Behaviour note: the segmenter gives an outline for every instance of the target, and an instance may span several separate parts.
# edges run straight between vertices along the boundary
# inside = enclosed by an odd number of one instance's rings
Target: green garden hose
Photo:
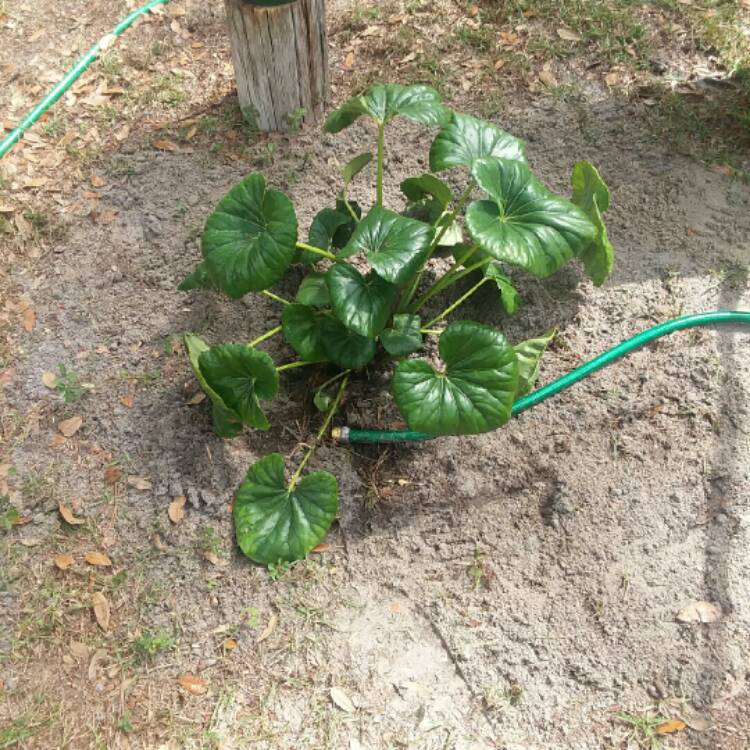
[[[672,332],[693,327],[726,324],[737,324],[750,326],[750,311],[717,311],[684,316],[670,320],[639,333],[554,381],[517,400],[512,406],[512,415],[515,416],[572,386],[602,368],[653,341]],[[403,442],[415,442],[433,439],[429,434],[407,430],[372,430],[345,427],[333,429],[332,437],[342,443],[364,443],[373,444]]]
[[[133,11],[116,26],[111,33],[104,36],[87,52],[65,76],[20,122],[13,130],[0,141],[0,158],[4,157],[23,136],[26,131],[51,107],[57,102],[60,98],[77,80],[99,55],[101,51],[108,47],[112,37],[118,37],[132,25],[138,17],[148,12],[156,6],[166,4],[170,0],[150,0],[145,5]]]

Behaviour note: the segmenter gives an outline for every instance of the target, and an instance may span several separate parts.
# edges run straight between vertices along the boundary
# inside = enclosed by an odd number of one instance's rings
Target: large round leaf
[[[268,288],[281,278],[294,257],[297,237],[297,220],[292,202],[285,194],[266,188],[264,176],[253,174],[243,179],[220,201],[212,215],[208,218],[202,238],[202,251],[211,280],[232,298],[238,298],[251,291],[260,291]]]
[[[467,211],[466,222],[471,236],[487,253],[497,259],[523,268],[539,277],[545,277],[556,271],[593,241],[597,230],[583,211],[572,203],[553,194],[534,176],[526,165],[516,160],[494,158],[478,159],[471,171],[475,181],[492,199],[472,202]]]
[[[419,269],[427,257],[434,235],[434,228],[422,222],[402,216],[385,208],[375,206],[357,226],[349,242],[339,254],[340,259],[364,251],[367,255],[367,259],[379,277],[393,284],[400,285],[406,283]]]
[[[217,394],[230,410],[236,414],[243,423],[263,430],[268,429],[269,423],[260,406],[259,399],[272,399],[278,391],[279,379],[275,365],[269,356],[263,352],[241,344],[223,344],[212,347],[199,355],[199,369],[208,386]]]
[[[330,297],[324,273],[313,271],[306,276],[302,281],[299,287],[295,298],[297,302],[314,307],[327,307],[330,303]]]
[[[453,196],[451,189],[443,180],[429,173],[425,173],[417,177],[408,178],[401,182],[400,187],[402,192],[410,202],[417,202],[429,198],[433,198],[444,209],[452,202]]]
[[[320,328],[322,344],[327,359],[343,368],[357,370],[367,365],[374,357],[376,353],[376,344],[373,339],[362,336],[347,328],[337,320],[333,318],[324,317],[320,322]]]
[[[597,229],[596,239],[578,253],[588,274],[596,286],[603,284],[612,272],[614,265],[614,248],[609,240],[607,230],[601,214],[609,208],[610,196],[608,188],[593,165],[586,161],[578,161],[574,167],[572,174],[573,202],[584,210]]]
[[[284,336],[288,342],[304,361],[317,362],[325,360],[326,356],[322,346],[322,341],[320,329],[321,314],[317,312],[311,307],[296,302],[285,306],[282,315],[282,328]]]
[[[419,123],[435,126],[440,126],[445,123],[450,115],[450,110],[442,104],[439,94],[433,89],[424,85],[375,84],[362,94],[350,99],[328,116],[324,128],[327,132],[336,133],[346,128],[363,115],[369,116],[382,125],[386,124],[396,116],[400,115]]]
[[[442,128],[431,147],[429,156],[430,168],[434,171],[440,171],[457,166],[463,166],[471,169],[477,159],[493,156],[525,162],[524,147],[523,142],[492,124],[468,115],[454,113],[447,125]]]
[[[190,364],[202,389],[212,402],[213,414],[213,427],[216,434],[223,438],[231,438],[237,436],[242,430],[243,426],[238,416],[229,409],[218,394],[209,386],[200,369],[199,360],[201,354],[210,349],[209,345],[201,338],[191,333],[185,333],[184,342]]]
[[[187,291],[195,289],[202,289],[219,290],[218,286],[212,279],[206,266],[205,262],[201,262],[178,286],[178,290],[183,291]]]
[[[284,459],[277,452],[264,457],[251,466],[237,494],[233,508],[233,514],[238,544],[247,557],[262,564],[274,564],[301,559],[324,538],[338,512],[338,490],[336,478],[329,473],[320,471],[306,474],[292,490],[286,485]]]
[[[325,274],[335,315],[346,327],[359,334],[371,338],[375,338],[386,325],[396,298],[398,288],[371,272],[364,278],[354,266],[343,263],[335,263]]]
[[[395,400],[410,429],[434,435],[472,434],[492,430],[506,423],[511,418],[511,409],[518,385],[518,367],[515,352],[502,333],[480,324],[468,321],[451,323],[440,337],[439,354],[445,365],[445,372],[436,372],[429,362],[419,359],[402,361],[397,367],[392,384]]]

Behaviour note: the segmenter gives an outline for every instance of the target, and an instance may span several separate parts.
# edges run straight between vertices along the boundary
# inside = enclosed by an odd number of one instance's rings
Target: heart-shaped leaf
[[[391,121],[395,116],[400,115],[416,122],[433,126],[440,126],[450,117],[450,110],[442,104],[439,94],[433,89],[424,85],[375,84],[362,94],[350,99],[328,116],[324,128],[326,132],[337,133],[349,126],[363,115],[371,116],[377,123],[384,125]]]
[[[596,239],[578,253],[590,278],[597,287],[603,284],[612,272],[614,265],[614,249],[608,238],[607,230],[601,214],[609,208],[610,196],[608,188],[593,165],[586,161],[579,161],[574,167],[572,174],[573,202],[583,209],[597,229]]]
[[[303,360],[313,362],[324,361],[326,357],[322,344],[320,328],[321,314],[316,312],[313,308],[302,304],[294,303],[285,306],[282,315],[282,329],[285,338],[292,347]]]
[[[525,163],[524,146],[523,142],[492,124],[468,115],[453,113],[450,121],[442,129],[431,146],[429,158],[432,171],[442,171],[451,167],[462,166],[472,169],[477,159],[491,156],[521,161]]]
[[[202,252],[210,278],[230,297],[238,298],[249,292],[267,289],[280,279],[294,258],[297,235],[297,221],[293,205],[285,194],[266,188],[264,176],[253,173],[234,186],[220,202],[207,221],[202,238]]]
[[[220,398],[230,411],[234,412],[243,423],[263,430],[268,429],[269,423],[261,409],[259,399],[269,400],[278,393],[279,379],[275,365],[269,356],[263,352],[240,344],[223,344],[212,347],[199,355],[199,368],[207,384]]]
[[[507,275],[503,273],[499,264],[491,261],[484,269],[484,275],[494,281],[500,293],[500,300],[504,311],[509,315],[513,315],[519,308],[521,301],[520,296]]]
[[[221,398],[207,383],[200,369],[199,358],[202,353],[209,350],[209,345],[199,337],[187,332],[184,336],[184,341],[189,361],[202,389],[211,400],[213,409],[213,427],[216,434],[223,438],[231,438],[237,436],[242,430],[243,425],[238,416],[229,410]]]
[[[346,209],[342,212],[336,209],[324,208],[314,217],[308,236],[308,243],[313,246],[330,251],[330,250],[340,246],[334,241],[338,233],[349,228],[347,240],[356,225]],[[316,263],[321,259],[320,255],[303,250],[298,250],[293,258],[295,262],[306,264]]]
[[[306,276],[302,281],[296,295],[296,301],[302,304],[314,307],[324,307],[330,304],[330,297],[325,279],[325,274],[313,271]]]
[[[422,345],[421,320],[418,315],[404,314],[398,314],[393,317],[393,327],[384,329],[379,336],[384,349],[390,354],[399,357],[406,356],[420,349]]]
[[[453,200],[453,195],[451,189],[443,180],[429,173],[425,173],[420,176],[408,178],[400,183],[400,189],[409,201],[416,202],[429,198],[434,199],[444,210]]]
[[[214,282],[210,275],[205,262],[201,262],[179,285],[177,290],[186,291],[196,289],[201,289],[220,290],[219,286]]]
[[[344,258],[363,251],[367,253],[367,259],[379,277],[393,284],[401,285],[417,272],[427,257],[434,235],[434,228],[419,221],[407,218],[387,209],[375,205],[358,225],[348,244],[339,254],[338,258]]]
[[[365,278],[353,266],[342,263],[336,263],[325,273],[334,312],[339,321],[356,333],[374,339],[386,325],[396,298],[398,288],[371,271]]]
[[[436,372],[428,361],[419,359],[405,360],[399,363],[394,376],[392,386],[395,400],[410,429],[434,435],[453,435],[486,432],[504,424],[511,418],[511,408],[518,386],[518,366],[515,352],[502,333],[480,324],[469,321],[451,323],[440,337],[439,354],[445,365],[445,372]]]
[[[351,181],[372,161],[373,155],[369,152],[365,152],[351,159],[342,169],[342,175],[344,182],[344,191],[346,192]]]
[[[307,474],[291,489],[287,486],[283,457],[277,452],[264,457],[251,466],[237,494],[233,508],[233,514],[238,545],[247,557],[262,564],[274,564],[301,559],[325,537],[338,512],[338,490],[336,478],[332,474],[320,471]]]
[[[519,377],[516,397],[522,396],[530,392],[535,385],[538,377],[540,359],[557,333],[557,329],[552,329],[542,336],[524,341],[514,346],[514,350],[517,356]]]
[[[553,194],[534,176],[526,165],[516,160],[488,158],[477,160],[472,171],[475,181],[492,199],[472,202],[466,213],[466,222],[471,235],[481,248],[496,259],[521,267],[538,277],[545,277],[559,269],[575,255],[592,242],[596,234],[596,228],[583,211],[572,203]]]
[[[346,327],[340,322],[333,318],[324,317],[320,322],[320,328],[323,348],[327,359],[343,368],[356,370],[364,367],[373,359],[376,353],[376,344],[374,340],[360,335]]]

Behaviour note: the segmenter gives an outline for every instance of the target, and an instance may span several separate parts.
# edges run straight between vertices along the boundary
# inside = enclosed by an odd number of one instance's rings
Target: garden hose
[[[0,158],[4,157],[32,125],[36,123],[43,114],[58,101],[97,58],[101,52],[109,46],[113,37],[118,37],[130,27],[138,17],[147,13],[156,6],[166,4],[170,0],[150,0],[145,5],[133,11],[120,22],[111,32],[100,39],[75,65],[65,76],[20,122],[17,127],[10,131],[0,142]]]
[[[512,415],[515,416],[572,386],[602,368],[653,341],[675,331],[694,327],[727,324],[737,324],[750,326],[750,311],[715,311],[684,316],[670,320],[648,329],[630,338],[554,381],[515,401],[512,407]],[[432,439],[436,436],[409,430],[376,430],[342,427],[332,430],[333,439],[342,443],[359,443],[376,444],[402,442],[417,442]]]

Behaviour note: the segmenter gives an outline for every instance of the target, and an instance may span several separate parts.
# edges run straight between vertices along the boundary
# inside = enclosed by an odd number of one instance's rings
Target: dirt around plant
[[[340,165],[373,142],[366,125],[322,138],[314,128],[257,140],[209,113],[234,133],[220,150],[224,130],[197,132],[192,140],[179,139],[182,109],[160,113],[160,135],[135,122],[123,142],[103,140],[102,153],[62,193],[37,192],[33,205],[50,223],[15,221],[3,239],[0,510],[0,748],[496,748],[530,750],[656,747],[737,750],[750,746],[750,589],[750,334],[745,330],[695,330],[672,335],[518,418],[498,433],[385,448],[324,445],[312,463],[339,477],[341,516],[322,548],[287,570],[250,565],[234,544],[229,506],[248,465],[272,449],[297,459],[320,423],[312,400],[311,371],[284,373],[281,397],[268,407],[272,430],[223,441],[212,435],[210,415],[178,342],[188,329],[212,341],[246,341],[279,323],[279,306],[256,295],[235,303],[206,292],[179,293],[175,287],[199,258],[199,231],[216,202],[237,179],[258,168],[293,197],[303,229],[332,198]],[[565,194],[575,158],[596,162],[613,193],[608,227],[619,256],[612,280],[596,290],[574,266],[541,283],[514,273],[525,304],[514,318],[505,318],[489,289],[456,316],[497,325],[515,342],[557,326],[559,333],[540,370],[543,384],[646,327],[680,314],[715,309],[750,309],[750,188],[736,177],[675,154],[645,126],[637,108],[616,98],[594,97],[584,106],[540,94],[504,103],[498,123],[527,141],[530,163],[550,187]],[[339,424],[383,427],[397,418],[382,365],[353,382]],[[426,169],[426,130],[401,123],[389,130],[386,202],[399,206],[399,180]],[[712,602],[712,622],[680,622],[677,616],[693,602]],[[337,97],[349,92],[344,53],[335,59]],[[193,42],[219,38],[218,19],[191,32]],[[279,362],[292,360],[292,352],[275,339],[262,346]],[[353,191],[365,206],[373,201],[368,172]],[[10,186],[0,202],[20,207],[19,188]],[[24,179],[34,177],[34,163],[14,157]],[[90,552],[106,554],[112,566],[87,563]],[[674,733],[656,733],[670,719],[686,723]],[[291,297],[294,279],[276,290]],[[167,137],[177,148],[152,147]],[[103,169],[124,159],[128,169]]]

